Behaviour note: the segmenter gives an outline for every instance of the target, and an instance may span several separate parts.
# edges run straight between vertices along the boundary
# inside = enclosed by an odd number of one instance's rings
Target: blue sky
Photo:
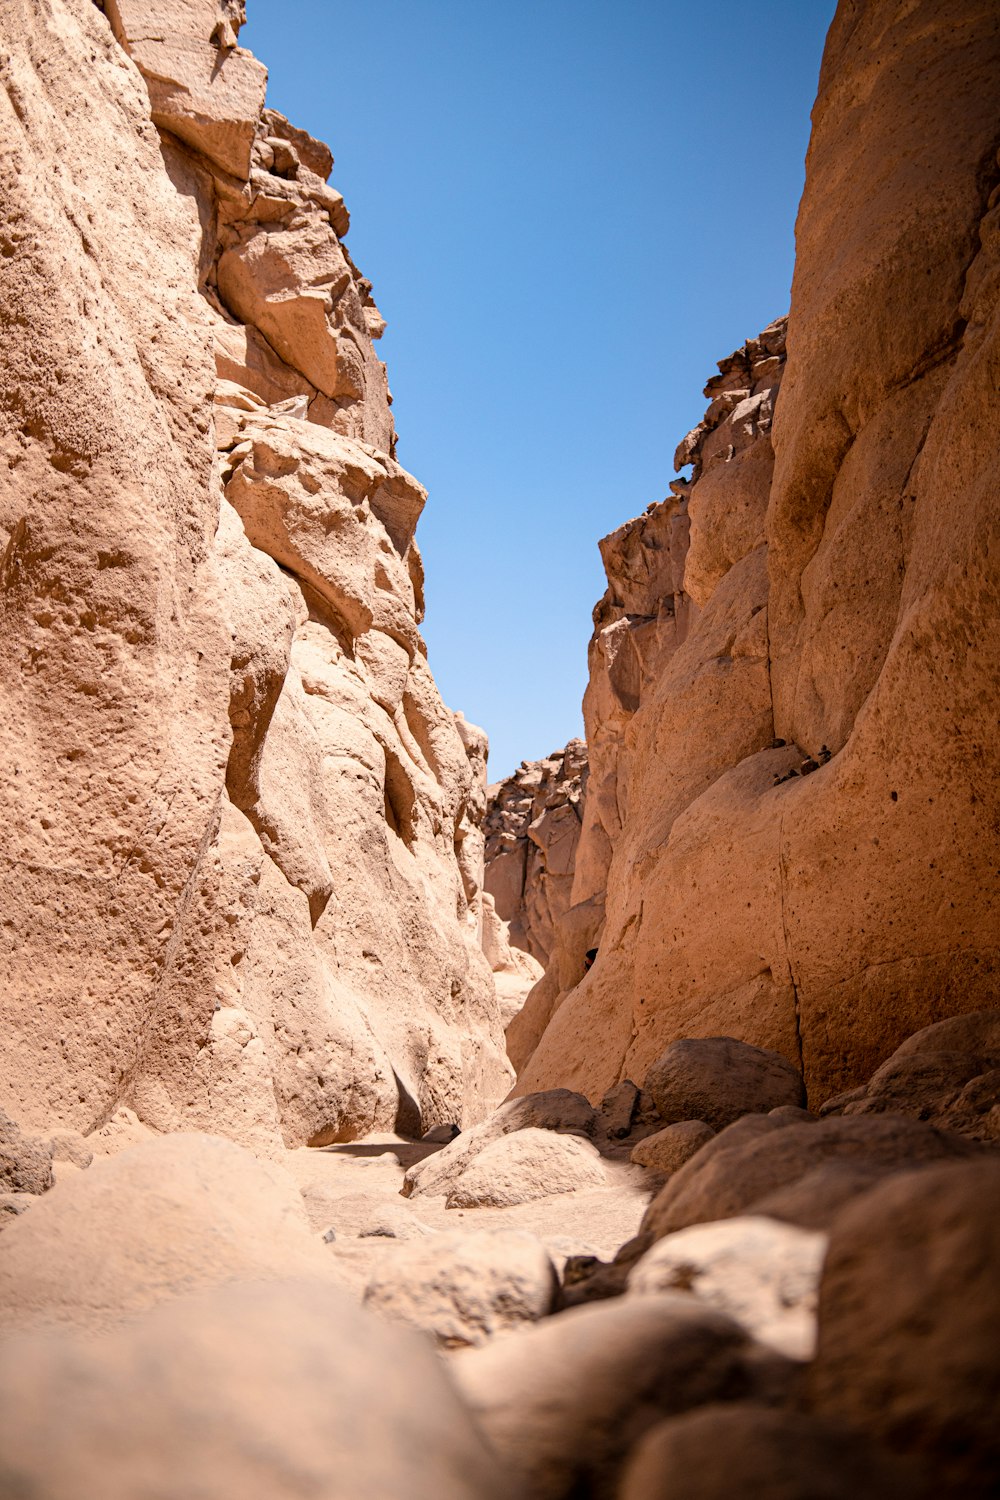
[[[394,395],[400,460],[431,492],[418,534],[426,565],[429,661],[446,701],[490,732],[492,780],[579,735],[591,609],[605,588],[597,540],[667,492],[675,445],[704,412],[703,386],[719,359],[788,308],[796,211],[821,54],[834,0],[719,0],[712,6],[665,0],[250,0],[242,39],[270,68],[269,103],[330,144],[337,162],[331,178],[352,211],[348,248],[369,279],[389,328],[380,345]]]

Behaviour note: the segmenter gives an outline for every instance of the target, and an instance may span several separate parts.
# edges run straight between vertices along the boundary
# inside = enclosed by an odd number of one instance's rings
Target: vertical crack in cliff
[[[784,812],[779,822],[778,839],[779,896],[782,930],[789,981],[792,989],[797,1055],[800,1070],[805,1078],[800,999],[792,961],[791,949],[786,910],[786,892],[787,870],[784,841]]]

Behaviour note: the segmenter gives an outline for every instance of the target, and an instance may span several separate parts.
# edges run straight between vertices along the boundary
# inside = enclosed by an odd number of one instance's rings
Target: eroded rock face
[[[22,1125],[94,1130],[125,1105],[149,1128],[216,1130],[272,1157],[284,1146],[483,1117],[510,1086],[495,986],[481,944],[486,737],[441,703],[420,636],[423,573],[413,533],[426,493],[398,464],[385,372],[373,349],[384,324],[343,243],[349,217],[328,179],[331,153],[264,105],[264,68],[235,44],[244,9],[236,0],[109,0],[105,15],[88,0],[17,0],[4,14],[3,224],[12,252],[4,257],[0,391],[8,479],[0,502],[6,803],[0,863],[4,911],[0,1104]]]
[[[841,6],[827,41],[798,228],[786,357],[781,323],[722,365],[706,420],[679,448],[677,464],[693,463],[691,482],[602,545],[612,587],[598,610],[586,711],[591,777],[571,911],[576,956],[600,934],[600,959],[587,977],[566,958],[552,965],[524,1008],[518,1087],[527,1091],[562,1084],[597,1098],[616,1078],[641,1076],[672,1039],[726,1034],[778,1052],[802,1070],[812,1102],[859,1084],[913,1031],[958,1012],[996,1006],[998,962],[996,683],[998,679],[997,461],[998,231],[995,78],[1000,56],[1000,17],[981,0]],[[661,529],[656,583],[646,561],[623,564],[655,525]],[[665,531],[690,526],[688,550]]]
[[[588,777],[587,750],[582,740],[571,740],[565,748],[538,762],[524,762],[512,776],[488,788],[488,801],[484,829],[486,840],[485,889],[492,896],[498,916],[509,925],[509,941],[545,965],[552,953],[557,926],[570,904]]]

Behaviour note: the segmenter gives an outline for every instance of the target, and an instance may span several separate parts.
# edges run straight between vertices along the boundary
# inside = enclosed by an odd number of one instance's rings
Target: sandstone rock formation
[[[998,737],[996,731],[1000,597],[997,563],[998,323],[998,132],[993,83],[1000,60],[1000,16],[981,0],[893,4],[842,4],[827,39],[797,232],[797,255],[787,332],[777,323],[720,366],[705,421],[682,443],[675,462],[694,469],[667,500],[602,543],[610,590],[598,607],[585,711],[591,778],[572,900],[557,954],[518,1021],[519,1089],[574,1086],[595,1099],[618,1077],[639,1078],[673,1038],[725,1034],[780,1052],[804,1073],[811,1101],[857,1085],[913,1031],[958,1012],[996,1005],[998,977]],[[600,932],[600,959],[584,979],[579,956]]]
[[[100,1128],[123,1104],[153,1130],[213,1129],[272,1156],[284,1146],[481,1117],[510,1086],[495,988],[481,948],[485,737],[442,705],[421,643],[422,569],[413,533],[426,493],[397,463],[386,374],[373,348],[384,324],[342,241],[349,225],[326,148],[264,106],[265,68],[235,43],[243,9],[238,0],[155,0],[14,0],[4,10],[0,122],[5,280],[0,295],[0,401],[7,480],[2,497],[3,773],[8,811],[0,841],[4,928],[0,1009],[0,1106],[25,1127]]]
[[[509,925],[510,942],[545,965],[553,952],[556,930],[570,903],[588,779],[587,749],[581,740],[573,740],[541,761],[523,763],[513,775],[487,789],[487,811],[483,826],[486,839],[485,891],[492,896],[498,916]]]

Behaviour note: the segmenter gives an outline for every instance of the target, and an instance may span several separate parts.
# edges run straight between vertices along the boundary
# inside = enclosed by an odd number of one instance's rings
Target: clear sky
[[[389,324],[379,349],[388,366],[402,462],[431,492],[418,534],[426,565],[429,661],[446,701],[489,731],[491,780],[579,735],[591,610],[605,588],[597,540],[666,494],[676,443],[704,412],[703,385],[721,358],[787,309],[793,256],[793,230],[824,36],[834,0],[715,0],[379,0],[250,0],[242,40],[270,67],[269,103],[331,146],[337,161],[331,178],[353,215],[348,244]]]

